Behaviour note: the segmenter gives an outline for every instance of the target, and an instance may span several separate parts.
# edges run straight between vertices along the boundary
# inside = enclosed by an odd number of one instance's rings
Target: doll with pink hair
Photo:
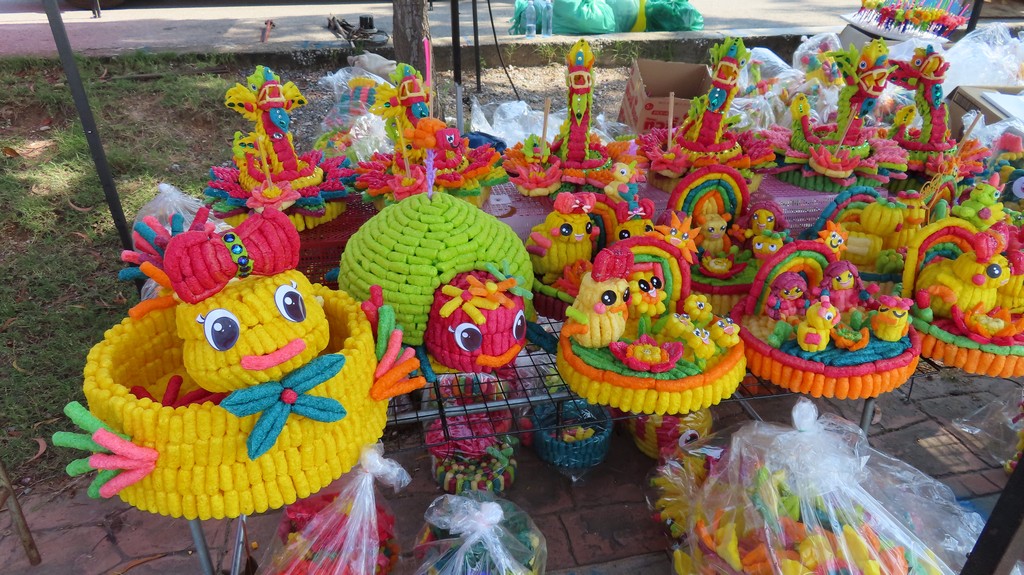
[[[771,319],[787,321],[791,318],[798,320],[802,317],[810,303],[807,298],[808,286],[804,277],[795,272],[787,271],[778,275],[773,282],[770,289],[770,293],[767,299],[765,312]]]
[[[843,260],[830,263],[825,269],[823,278],[817,289],[819,294],[828,294],[833,305],[838,308],[842,313],[856,307],[863,307],[869,302],[871,293],[865,287],[859,275],[857,268],[851,263]]]
[[[743,244],[752,237],[768,232],[787,230],[789,226],[780,206],[774,201],[764,197],[752,200],[743,215],[739,217],[732,228],[731,233],[738,242]]]

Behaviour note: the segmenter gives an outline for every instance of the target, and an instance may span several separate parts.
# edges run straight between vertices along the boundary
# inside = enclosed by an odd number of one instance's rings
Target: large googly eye
[[[617,299],[617,295],[613,290],[608,290],[603,292],[601,296],[601,300],[604,305],[610,306],[616,303]]]
[[[513,335],[516,340],[521,340],[525,338],[527,329],[527,325],[524,310],[519,310],[515,318],[513,329]]]
[[[680,446],[685,445],[693,442],[699,439],[699,434],[696,430],[690,429],[686,429],[680,436],[678,442]]]
[[[770,244],[768,247],[769,251],[773,252],[777,250],[779,246],[776,244]]]
[[[588,234],[592,232],[593,228],[593,224],[592,223],[588,221],[585,226],[585,230]]]
[[[705,308],[705,303],[701,301],[699,301],[696,303],[696,307],[700,310],[704,310]]]
[[[825,315],[825,319],[829,321],[832,321],[834,318],[835,317],[833,313],[831,312],[827,312]]]
[[[295,281],[289,284],[279,286],[275,292],[275,303],[282,316],[292,322],[302,322],[306,317],[306,310],[303,298],[296,288]]]
[[[218,351],[226,351],[232,348],[239,338],[240,326],[238,319],[233,313],[225,309],[219,308],[210,311],[205,316],[199,315],[197,322],[203,324],[205,337],[210,345]]]
[[[449,134],[446,136],[446,140],[450,145],[454,145],[455,139],[454,135],[453,134]]]
[[[754,246],[756,250],[761,250],[765,247],[764,246],[763,242],[758,241],[760,242],[755,242]]]
[[[702,337],[702,330],[699,328],[695,328],[693,332],[694,335],[699,338],[700,337]]]
[[[651,288],[650,284],[645,280],[644,279],[640,279],[637,283],[638,286],[640,290],[645,292],[650,290]]]
[[[621,230],[618,235],[619,239],[622,240],[628,239],[630,236],[630,232],[627,230]]]
[[[1002,269],[1000,265],[996,264],[990,264],[986,269],[986,275],[990,278],[995,279],[1000,277],[1002,273]]]
[[[631,294],[629,288],[627,287],[624,291],[622,295],[622,298],[623,302],[628,304],[631,298]]]
[[[479,329],[473,323],[461,323],[453,331],[453,336],[458,347],[467,352],[473,352],[480,348],[482,344],[482,335]]]
[[[663,285],[662,279],[656,276],[651,277],[651,283],[654,288],[656,289],[660,289],[664,286]]]
[[[567,223],[561,225],[559,229],[559,233],[563,236],[568,236],[573,233],[573,229],[571,225]]]

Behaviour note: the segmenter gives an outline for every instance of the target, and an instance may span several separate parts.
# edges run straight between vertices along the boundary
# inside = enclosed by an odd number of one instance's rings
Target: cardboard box
[[[978,86],[959,86],[950,94],[948,101],[950,130],[953,137],[959,139],[965,127],[962,122],[963,115],[970,111],[977,110],[982,114],[986,124],[991,124],[1007,118],[1005,113],[982,96],[986,92],[996,92],[1006,94],[1018,94],[1024,91],[1024,87],[1018,86],[996,86],[992,87]]]
[[[847,49],[851,44],[860,49],[876,37],[868,34],[852,25],[848,24],[839,34],[840,43],[843,49]]]
[[[673,126],[679,126],[685,117],[693,98],[707,93],[711,87],[711,75],[706,65],[639,59],[634,61],[623,98],[618,119],[640,133],[646,132],[655,127],[667,128],[669,101],[669,94],[674,91]]]

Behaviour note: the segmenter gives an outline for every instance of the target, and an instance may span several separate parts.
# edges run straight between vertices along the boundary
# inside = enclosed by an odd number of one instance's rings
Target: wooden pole
[[[548,149],[548,142],[546,134],[548,125],[551,103],[551,97],[546,97],[544,105],[544,112],[542,130],[541,139],[543,143],[543,151],[546,153]]]

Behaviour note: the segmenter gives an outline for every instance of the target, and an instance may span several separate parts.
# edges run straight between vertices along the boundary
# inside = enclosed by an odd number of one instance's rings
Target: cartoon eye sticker
[[[652,286],[656,289],[660,289],[663,287],[663,283],[661,279],[657,276],[653,276],[650,282]]]
[[[603,292],[601,296],[601,300],[604,305],[609,306],[615,304],[617,300],[617,295],[613,290],[608,290]]]
[[[645,279],[641,279],[637,282],[637,286],[641,289],[640,290],[645,292],[650,291],[651,287],[651,283],[650,285]]]
[[[621,230],[618,234],[618,236],[620,240],[624,240],[629,238],[631,234],[628,230]]]
[[[774,252],[778,249],[779,245],[774,243],[770,244],[769,243],[768,249],[769,251]]]
[[[825,317],[826,320],[831,321],[834,319],[835,315],[831,312],[827,312],[824,317]]]
[[[622,297],[622,301],[627,304],[629,303],[631,296],[629,288],[627,286],[623,292]]]
[[[762,250],[764,247],[764,243],[760,241],[756,241],[754,245],[755,249],[760,250]]]
[[[705,303],[702,301],[697,301],[696,304],[697,309],[700,310],[704,310],[705,308]]]
[[[654,229],[653,225],[649,224],[645,224],[644,231],[647,232],[652,232]]]
[[[1002,274],[1002,267],[997,264],[990,264],[986,269],[986,274],[989,278],[994,279],[999,278]]]
[[[297,291],[297,284],[293,281],[288,284],[282,285],[277,288],[275,292],[275,304],[278,310],[285,319],[296,323],[304,321],[306,317],[306,309],[302,295]]]
[[[454,145],[455,139],[455,138],[454,134],[449,134],[445,136],[445,138],[449,145]]]
[[[566,223],[559,226],[559,233],[563,236],[570,236],[573,232],[573,228],[571,224]]]
[[[211,347],[218,351],[226,351],[230,349],[236,344],[240,334],[240,324],[237,317],[231,311],[221,308],[217,308],[204,315],[199,315],[196,321],[203,326],[205,338]]]
[[[586,233],[590,234],[593,229],[593,223],[588,221],[585,226],[585,229]]]
[[[473,352],[479,349],[482,344],[482,334],[477,326],[467,322],[459,324],[456,328],[449,328],[453,335],[456,345],[465,352]]]
[[[686,429],[680,436],[678,442],[679,446],[683,446],[693,442],[699,439],[699,434],[696,430],[690,429]]]
[[[519,310],[515,318],[513,325],[513,337],[517,340],[523,340],[526,336],[527,326],[525,314],[523,310]]]

